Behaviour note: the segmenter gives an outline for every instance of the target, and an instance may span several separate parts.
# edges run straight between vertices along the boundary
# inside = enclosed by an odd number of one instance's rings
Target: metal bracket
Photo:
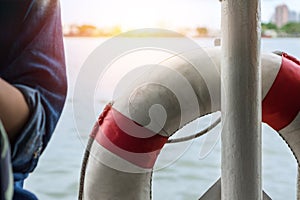
[[[199,199],[200,200],[221,200],[221,178],[220,178],[214,183],[215,184],[211,186]],[[263,200],[273,200],[267,195],[269,194],[266,194],[263,190]]]

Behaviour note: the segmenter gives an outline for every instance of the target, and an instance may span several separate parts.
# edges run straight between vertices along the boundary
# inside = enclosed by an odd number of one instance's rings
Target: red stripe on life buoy
[[[116,110],[110,105],[108,105],[100,116],[98,120],[99,129],[97,131],[93,131],[91,135],[99,144],[111,152],[128,161],[141,167],[148,168],[152,168],[161,149],[164,145],[168,138],[152,132],[148,129],[143,127],[136,123],[132,123],[133,121],[125,116],[121,113]],[[142,138],[135,137],[131,135],[127,131],[130,130],[128,126],[126,132],[122,130],[119,126],[119,124],[129,124],[132,126],[139,126],[137,127],[132,127],[132,130],[138,130],[142,132],[139,132]]]
[[[268,124],[274,129],[278,131],[282,129],[292,122],[300,111],[300,62],[295,58],[288,55],[285,52],[282,56],[282,63],[280,69],[276,78],[268,93],[264,99],[262,103],[262,121]]]

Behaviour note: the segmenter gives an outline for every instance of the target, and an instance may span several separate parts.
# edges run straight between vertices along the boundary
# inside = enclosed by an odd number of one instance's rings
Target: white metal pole
[[[222,0],[222,60],[221,64],[222,90],[222,119],[223,123],[222,140],[222,145],[221,200],[262,200],[261,167],[261,83],[260,60],[260,0]]]

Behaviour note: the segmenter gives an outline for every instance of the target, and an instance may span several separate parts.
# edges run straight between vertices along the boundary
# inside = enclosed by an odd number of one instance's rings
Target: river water
[[[69,81],[69,91],[66,104],[61,118],[52,139],[42,157],[35,172],[31,175],[25,183],[25,187],[33,192],[42,200],[73,200],[77,198],[80,170],[86,140],[92,126],[91,122],[85,122],[85,115],[80,119],[74,119],[73,103],[77,100],[73,98],[74,84],[80,68],[89,54],[99,45],[103,43],[106,39],[102,38],[65,38],[66,59],[67,61]],[[220,139],[211,141],[204,136],[189,143],[175,161],[154,172],[153,183],[153,199],[158,200],[162,199],[183,200],[198,199],[220,176],[220,164],[221,157],[220,152]],[[296,189],[297,167],[295,159],[285,143],[272,129],[265,125],[263,127],[263,189],[274,199],[296,199]],[[296,38],[280,38],[276,39],[262,39],[262,50],[268,52],[276,50],[280,50],[288,52],[296,57],[300,58],[300,40]],[[196,39],[195,41],[202,46],[213,46],[213,39]],[[106,96],[101,96],[97,101],[98,103],[99,113],[104,105],[110,98]],[[207,151],[205,155],[201,154],[201,147],[204,143],[212,146],[211,151]],[[168,149],[175,152],[178,148],[174,145]],[[217,127],[211,134],[218,134],[220,127]],[[78,120],[82,124],[87,125],[80,128],[77,127]],[[203,119],[200,124],[207,124],[207,119]],[[164,161],[158,160],[158,166]],[[83,107],[81,108],[83,113],[85,108]]]

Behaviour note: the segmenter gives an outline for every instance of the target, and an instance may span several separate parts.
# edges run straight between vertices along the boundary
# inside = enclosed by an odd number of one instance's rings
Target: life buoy
[[[206,114],[220,110],[220,48],[207,49],[201,55],[192,53],[186,56],[194,63],[183,62],[176,57],[167,60],[167,65],[188,81],[188,85],[184,82],[178,82],[175,76],[170,76],[167,69],[155,71],[146,79],[152,83],[136,85],[128,90],[121,98],[116,100],[111,104],[107,105],[94,127],[91,134],[91,141],[88,146],[88,159],[83,166],[83,174],[81,182],[84,183],[82,197],[86,200],[109,199],[117,199],[144,200],[151,199],[151,181],[152,169],[159,153],[170,136],[186,124]],[[297,160],[300,156],[300,75],[300,62],[287,54],[280,56],[270,53],[262,55],[262,75],[263,121],[278,131],[291,148]],[[164,109],[167,118],[155,120],[149,111],[153,105],[161,105]],[[180,95],[180,103],[174,94],[164,85],[156,84],[161,82],[175,87]],[[194,92],[195,96],[186,95],[191,88]],[[205,74],[205,78],[196,72],[197,70]],[[194,105],[193,97],[198,104]],[[211,82],[208,87],[207,81]],[[141,76],[141,80],[146,78]]]

